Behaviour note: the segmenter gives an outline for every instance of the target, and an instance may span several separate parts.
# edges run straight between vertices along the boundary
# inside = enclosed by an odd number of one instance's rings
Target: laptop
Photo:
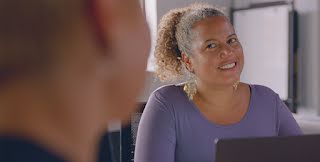
[[[300,136],[276,137],[243,138],[235,139],[218,139],[215,141],[216,147],[216,157],[215,162],[320,162],[320,135],[302,135]]]

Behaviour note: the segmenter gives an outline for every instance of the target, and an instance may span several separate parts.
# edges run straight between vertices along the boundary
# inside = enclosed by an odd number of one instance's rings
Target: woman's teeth
[[[233,63],[227,64],[218,68],[225,70],[226,69],[230,69],[234,67],[235,67],[236,63],[235,62]]]

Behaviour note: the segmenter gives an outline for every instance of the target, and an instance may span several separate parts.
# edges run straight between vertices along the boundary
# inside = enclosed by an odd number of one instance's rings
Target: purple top
[[[287,106],[281,100],[277,94],[267,87],[256,85],[250,85],[251,94],[249,108],[244,117],[237,123],[229,125],[220,125],[207,120],[193,103],[189,101],[181,86],[171,85],[160,88],[151,94],[141,119],[138,130],[135,152],[135,162],[213,162],[215,158],[215,147],[214,142],[216,138],[254,137],[281,136],[296,135],[303,134]]]

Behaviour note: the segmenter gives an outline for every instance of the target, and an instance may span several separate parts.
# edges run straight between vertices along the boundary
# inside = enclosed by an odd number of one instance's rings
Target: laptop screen
[[[215,162],[320,162],[320,135],[300,135],[302,136],[274,137],[245,138],[239,139],[221,139],[215,141],[216,145],[216,157]]]

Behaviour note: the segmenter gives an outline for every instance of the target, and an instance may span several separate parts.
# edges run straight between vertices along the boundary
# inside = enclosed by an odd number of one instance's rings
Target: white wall
[[[145,12],[147,21],[150,29],[151,39],[151,49],[150,54],[148,60],[147,72],[148,71],[154,71],[154,57],[153,55],[155,47],[157,30],[157,13],[157,0],[145,0],[145,4],[144,2],[145,8]]]
[[[320,2],[319,0],[296,0],[296,8],[299,14],[299,36],[298,63],[299,67],[298,71],[299,75],[298,84],[298,99],[300,100],[300,104],[301,108],[318,110],[318,114],[320,114],[320,68],[319,64],[320,60],[319,53],[320,55],[320,49],[319,45],[320,41]],[[278,0],[235,0],[233,4],[235,8],[248,7],[251,3],[272,2]]]

